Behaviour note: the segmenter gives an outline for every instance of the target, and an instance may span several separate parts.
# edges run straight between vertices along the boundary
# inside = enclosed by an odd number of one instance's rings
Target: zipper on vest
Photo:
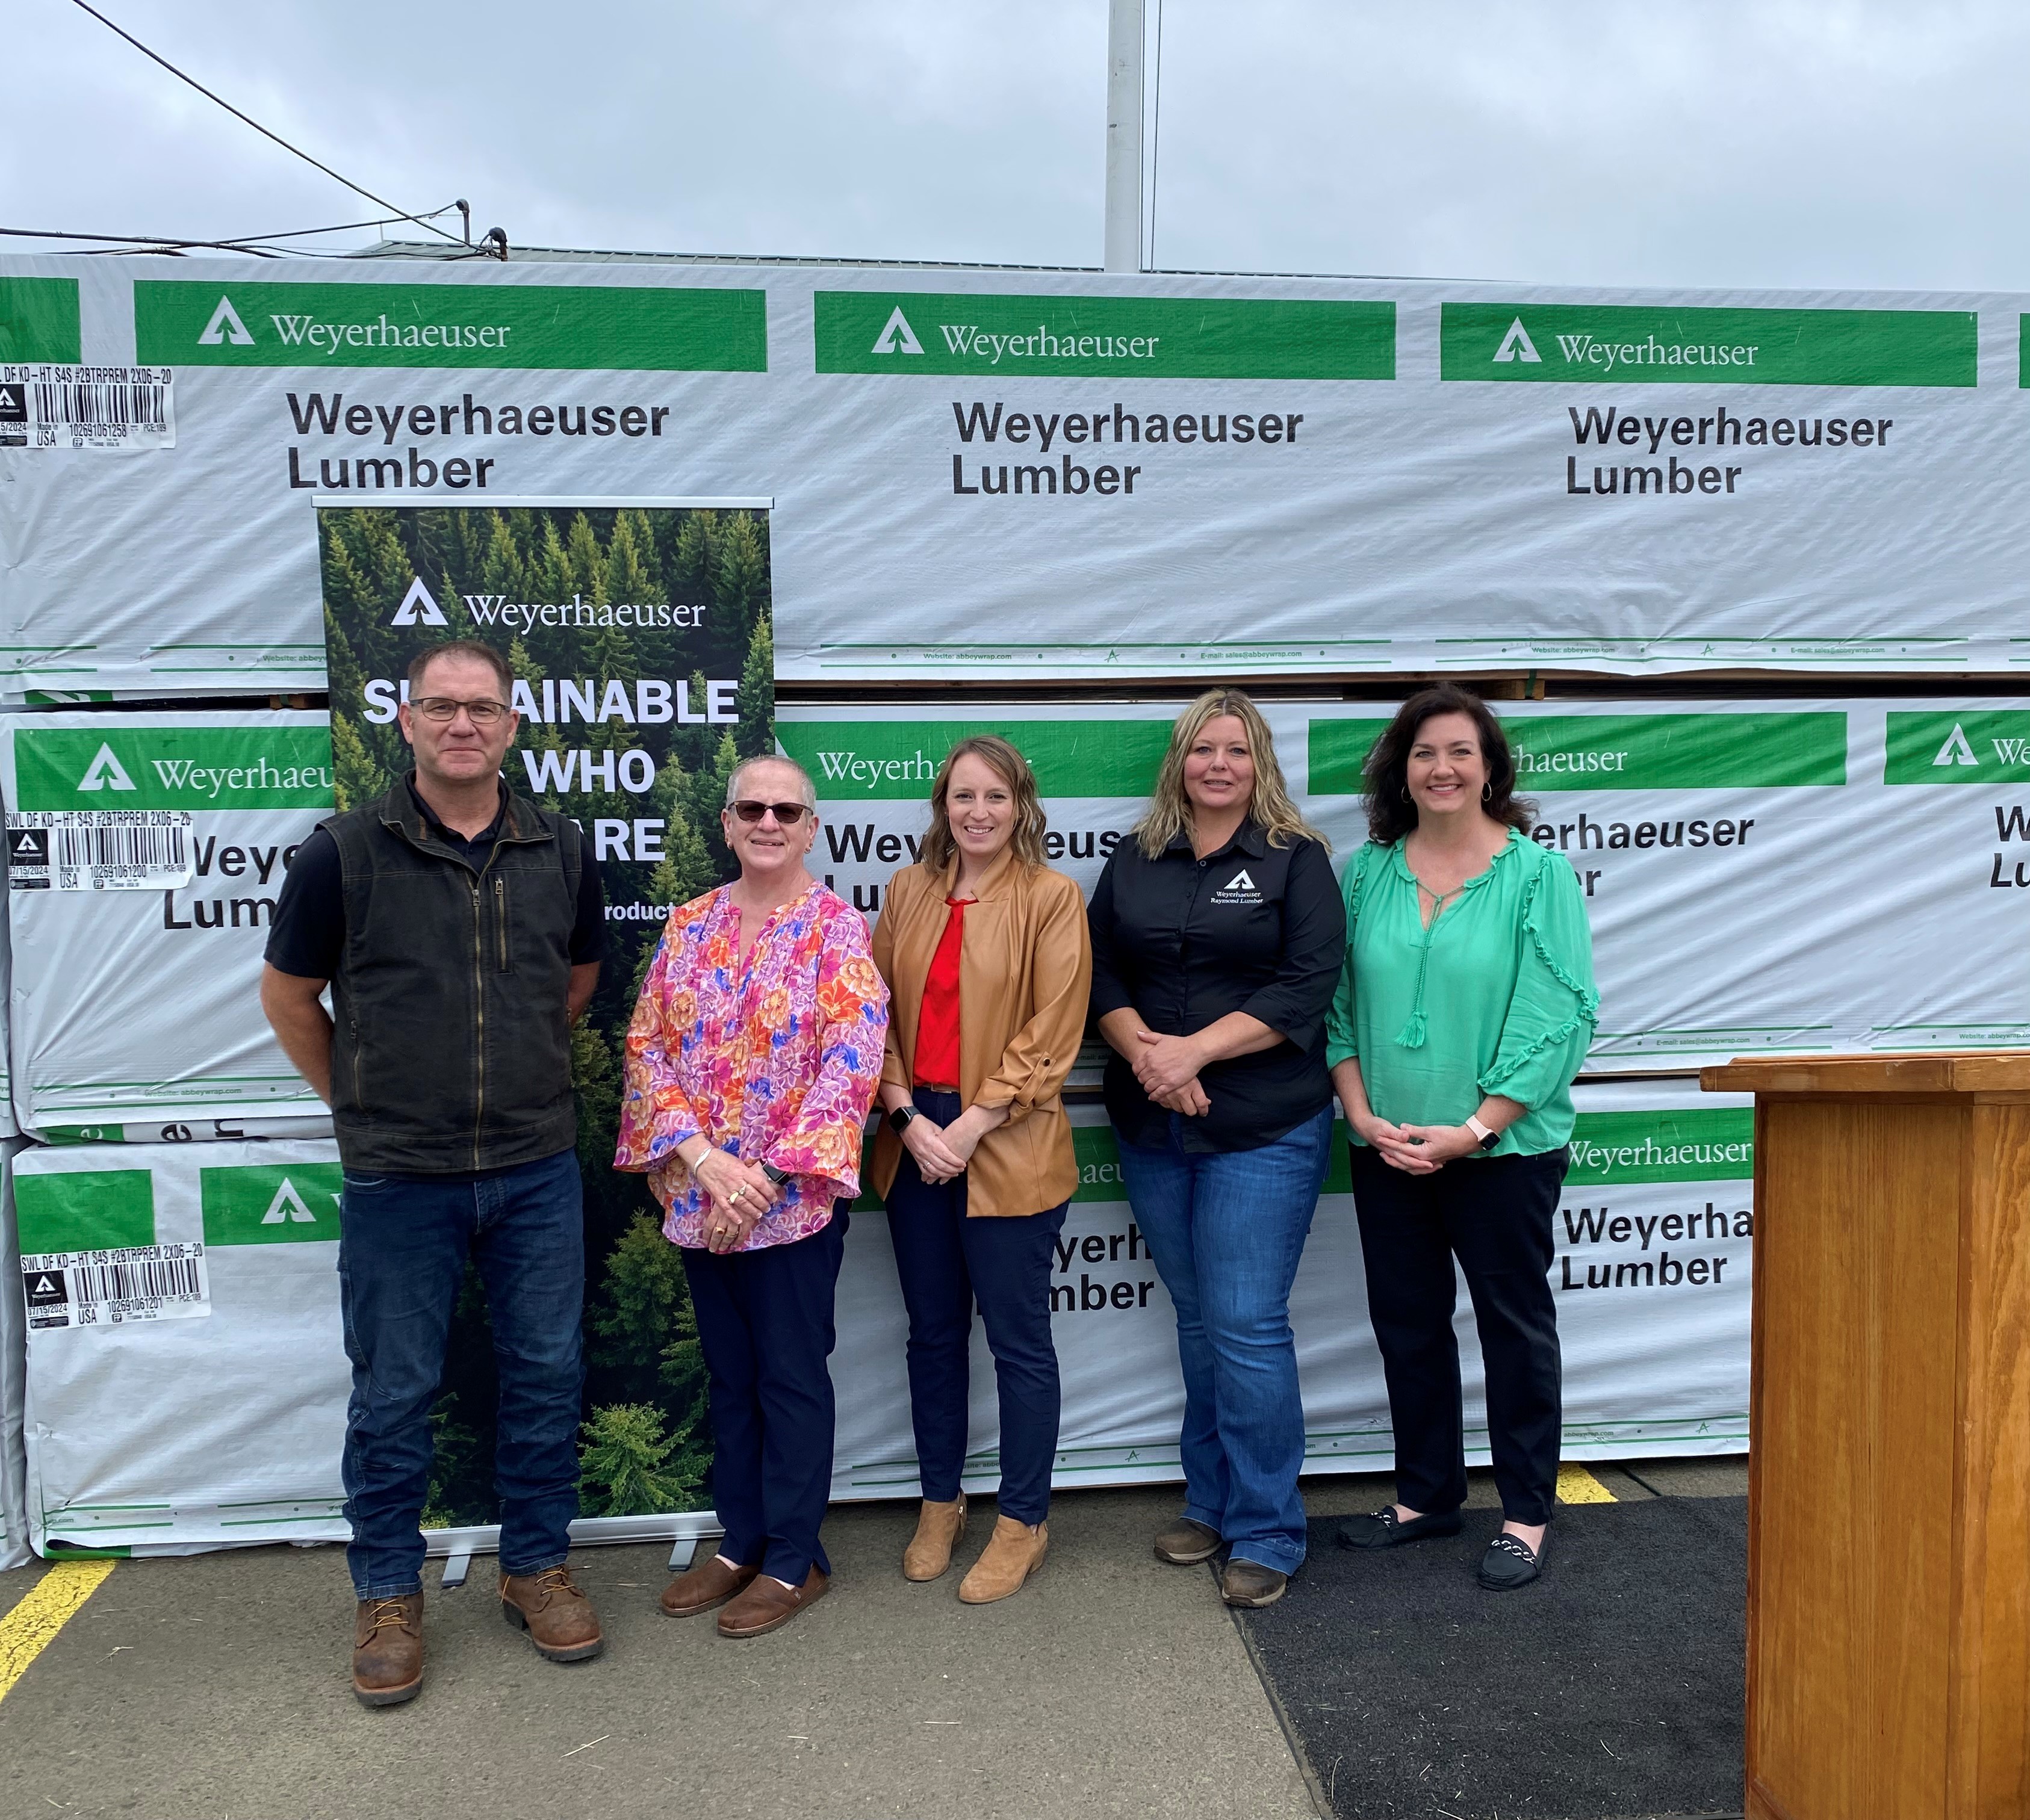
[[[504,974],[510,972],[505,886],[504,879],[496,876],[493,882],[495,897],[496,932],[497,971]]]
[[[474,919],[474,981],[476,1020],[476,1081],[475,1120],[473,1135],[473,1167],[475,1171],[481,1168],[481,1136],[484,1129],[485,1075],[485,990],[483,976],[483,900],[477,880],[471,887]]]

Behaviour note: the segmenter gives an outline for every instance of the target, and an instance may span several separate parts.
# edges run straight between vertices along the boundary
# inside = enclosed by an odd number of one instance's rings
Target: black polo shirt
[[[328,980],[335,975],[344,951],[346,933],[342,871],[337,845],[326,828],[314,830],[290,862],[272,919],[273,926],[263,958],[281,972],[302,978]],[[608,945],[601,874],[581,828],[577,831],[582,852],[579,897],[568,951],[573,966],[604,960]],[[407,779],[411,797],[432,834],[478,871],[485,870],[507,811],[505,789],[495,817],[487,828],[470,838],[441,824],[415,789],[412,772]]]
[[[1133,1008],[1152,1032],[1191,1035],[1232,1012],[1247,1012],[1282,1034],[1286,1040],[1266,1050],[1209,1064],[1199,1078],[1211,1106],[1208,1114],[1181,1120],[1184,1149],[1204,1154],[1256,1148],[1280,1138],[1328,1105],[1333,1095],[1325,1063],[1325,1018],[1342,965],[1346,938],[1343,901],[1324,847],[1305,837],[1276,848],[1251,820],[1223,848],[1199,860],[1187,834],[1180,834],[1156,860],[1147,859],[1132,836],[1114,848],[1088,908],[1093,953],[1091,1012],[1095,1020],[1117,1009]],[[1147,1099],[1125,1057],[1111,1054],[1104,1083],[1107,1110],[1122,1140],[1151,1147],[1166,1142],[1170,1112]]]

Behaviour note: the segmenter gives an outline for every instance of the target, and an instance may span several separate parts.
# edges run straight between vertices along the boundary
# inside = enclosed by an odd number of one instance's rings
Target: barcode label
[[[24,1292],[30,1328],[105,1327],[165,1319],[208,1317],[211,1312],[205,1246],[191,1242],[90,1251],[24,1255],[21,1260]]]
[[[7,816],[9,889],[16,890],[99,890],[173,889],[189,884],[194,877],[193,814],[184,811],[37,812],[16,812]]]
[[[77,449],[154,449],[174,447],[173,375],[171,369],[11,365],[0,367],[0,446]]]

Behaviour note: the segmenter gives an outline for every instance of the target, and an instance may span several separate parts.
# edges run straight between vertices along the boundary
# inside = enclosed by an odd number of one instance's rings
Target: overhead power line
[[[266,243],[387,225],[394,221],[415,221],[426,224],[443,214],[462,208],[462,203],[455,202],[423,216],[394,215],[323,227],[221,238],[175,237],[147,235],[117,236],[92,232],[34,230],[16,227],[0,227],[0,236],[92,242],[116,246],[139,246],[170,249],[191,247],[257,250]]]
[[[351,180],[258,122],[199,82],[97,10],[87,0],[73,0],[73,3],[173,75],[263,136],[351,191],[389,211],[390,219],[415,222],[457,243],[459,237],[437,226],[427,217],[400,210],[398,206]]]

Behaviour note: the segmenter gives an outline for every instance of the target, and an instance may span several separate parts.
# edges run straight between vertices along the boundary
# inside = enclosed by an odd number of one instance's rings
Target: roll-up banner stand
[[[1605,290],[1426,281],[683,264],[304,260],[251,275],[244,260],[0,259],[0,451],[10,503],[0,535],[0,687],[34,698],[317,690],[325,684],[314,496],[370,509],[534,497],[773,496],[779,676],[803,682],[1313,675],[1561,667],[1638,676],[1752,667],[1852,675],[2010,674],[2025,654],[2021,578],[2030,559],[2021,326],[2030,297],[2003,293]],[[478,589],[508,629],[571,601],[539,581]]]
[[[27,1313],[27,1515],[35,1545],[172,1553],[256,1541],[344,1540],[338,1473],[349,1377],[340,1337],[335,1257],[340,1174],[333,1145],[280,1142],[32,1148],[16,1159],[13,1184]],[[1746,1446],[1753,1123],[1744,1099],[1702,1098],[1681,1081],[1584,1086],[1551,1270],[1565,1353],[1566,1457],[1583,1458],[1736,1452]],[[1080,1107],[1073,1122],[1082,1181],[1053,1264],[1050,1298],[1065,1396],[1054,1483],[1061,1487],[1176,1480],[1181,1400],[1173,1312],[1122,1192],[1113,1138],[1096,1108]],[[1338,1146],[1293,1295],[1311,1472],[1386,1469],[1392,1447],[1385,1393],[1371,1336],[1343,1146]],[[870,1197],[850,1229],[838,1296],[839,1425],[833,1496],[843,1501],[916,1495],[905,1364],[906,1327],[883,1215]],[[708,1511],[589,1513],[574,1528],[583,1542],[711,1533]],[[997,1476],[992,1364],[976,1335],[968,1484],[991,1488]],[[426,1514],[433,1553],[493,1545],[491,1529],[456,1521],[456,1463],[440,1454]],[[1478,1372],[1468,1369],[1469,1437],[1485,1434]],[[1470,1368],[1478,1353],[1463,1296],[1460,1344]]]

